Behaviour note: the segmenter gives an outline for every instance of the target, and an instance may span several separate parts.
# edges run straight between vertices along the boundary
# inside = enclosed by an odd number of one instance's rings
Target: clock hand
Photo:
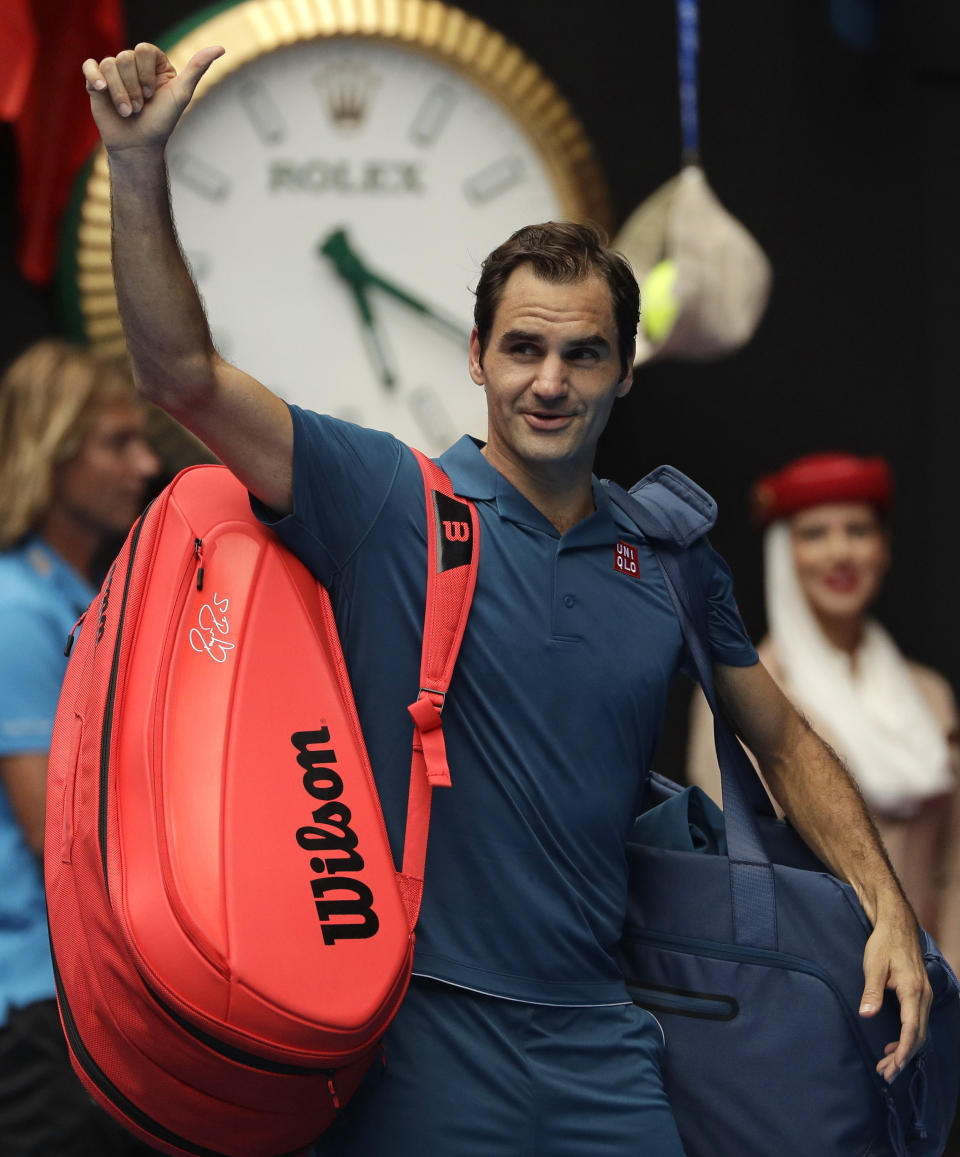
[[[469,332],[464,329],[460,323],[427,304],[390,280],[376,273],[368,272],[369,278],[372,283],[385,292],[417,312],[426,317],[465,342],[469,339]]]
[[[384,276],[371,270],[352,246],[344,229],[338,229],[330,233],[320,246],[320,251],[331,260],[340,275],[354,285],[373,286],[390,295],[416,312],[437,324],[463,341],[469,339],[469,334],[458,322],[423,301],[410,292]]]
[[[388,360],[376,320],[362,286],[356,285],[350,286],[357,306],[370,354],[380,375],[381,384],[387,388],[392,388],[396,382],[396,376]]]
[[[330,234],[320,247],[320,251],[331,260],[337,273],[347,283],[358,312],[369,352],[374,362],[383,386],[391,389],[396,384],[396,377],[389,363],[379,332],[378,325],[365,289],[369,281],[362,266],[350,249],[344,232],[340,230]]]
[[[352,248],[344,229],[335,229],[318,245],[319,252],[330,260],[338,274],[351,286],[365,286],[371,279],[361,259]]]

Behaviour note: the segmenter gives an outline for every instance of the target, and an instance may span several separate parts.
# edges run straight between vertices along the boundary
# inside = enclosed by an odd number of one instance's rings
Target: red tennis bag
[[[326,590],[251,512],[245,489],[224,466],[192,466],[177,476],[136,523],[77,634],[56,714],[48,783],[45,866],[51,938],[61,1017],[75,1069],[93,1096],[134,1134],[165,1153],[265,1157],[301,1152],[325,1130],[377,1056],[379,1039],[400,1005],[408,984],[421,894],[431,787],[450,783],[439,716],[473,594],[478,556],[476,511],[453,495],[447,475],[418,454],[424,475],[428,534],[428,596],[419,694],[411,707],[415,741],[402,870],[393,861]]]

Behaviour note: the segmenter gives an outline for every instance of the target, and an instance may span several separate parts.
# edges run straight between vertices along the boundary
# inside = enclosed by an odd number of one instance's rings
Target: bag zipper
[[[879,1087],[884,1083],[875,1071],[875,1062],[861,1033],[860,1028],[844,996],[830,975],[811,961],[769,949],[745,948],[730,949],[725,946],[668,934],[645,931],[641,933],[629,933],[627,938],[674,948],[688,955],[696,955],[739,963],[752,963],[805,973],[821,981],[831,990],[846,1018],[866,1067],[882,1101],[887,1089]]]
[[[163,1126],[130,1101],[113,1083],[94,1060],[82,1041],[66,997],[55,958],[53,958],[53,969],[58,1000],[65,1032],[71,1051],[87,1076],[105,1098],[136,1126],[158,1140],[176,1146],[194,1157],[229,1157],[229,1155],[194,1144]]]
[[[337,1069],[327,1065],[314,1067],[270,1060],[223,1041],[195,1025],[165,1002],[155,990],[144,980],[144,988],[163,1013],[194,1039],[222,1057],[263,1072],[293,1076],[326,1076],[328,1085],[335,1080]]]
[[[170,858],[163,800],[159,796],[156,802],[156,831],[162,874],[170,906],[181,928],[204,958],[225,976],[228,970],[220,952],[189,915],[181,901],[179,891],[171,879]],[[186,557],[172,603],[173,611],[169,617],[158,652],[158,685],[167,685],[172,649],[178,633],[182,626],[181,615],[187,600],[191,580],[197,591],[202,591],[204,574],[203,539],[194,536],[192,549]],[[159,712],[163,698],[160,694],[153,705],[152,733],[157,734],[163,722]]]
[[[730,949],[724,946],[668,934],[645,931],[628,933],[628,939],[671,947],[686,954],[745,963],[754,963],[808,974],[824,983],[833,993],[844,1014],[859,1049],[872,1085],[876,1090],[885,1112],[888,1135],[895,1154],[906,1154],[905,1139],[899,1113],[890,1090],[875,1070],[875,1061],[863,1037],[856,1018],[839,988],[827,972],[808,960],[768,949],[750,948]],[[911,1130],[922,1137],[927,1130],[914,1105],[915,1118]],[[914,1055],[913,1061],[924,1080],[923,1065],[927,1044]],[[932,954],[924,952],[924,961],[936,959]]]
[[[79,1033],[64,991],[59,971],[51,950],[55,985],[65,1033],[71,1050],[84,1072],[104,1097],[140,1129],[166,1144],[172,1144],[194,1157],[229,1157],[229,1155],[194,1143],[160,1124],[127,1098],[106,1075],[89,1053]],[[327,1076],[327,1087],[337,1113],[342,1111],[336,1087],[336,1070],[300,1070]],[[286,1069],[261,1062],[255,1057],[249,1055],[249,1060],[242,1063],[280,1073],[288,1071],[293,1075],[294,1065]],[[300,1157],[305,1149],[301,1146],[278,1157]],[[148,987],[149,992],[165,1011],[170,1012]],[[171,1014],[178,1024],[183,1023],[175,1014]],[[217,1050],[229,1057],[229,1053],[222,1048]],[[201,1038],[202,1043],[216,1044]]]
[[[117,626],[104,711],[100,756],[98,839],[105,888],[109,898],[109,887],[107,861],[108,781],[116,684],[118,676],[123,629],[134,559],[145,520],[151,507],[151,503],[138,521],[131,537]]]

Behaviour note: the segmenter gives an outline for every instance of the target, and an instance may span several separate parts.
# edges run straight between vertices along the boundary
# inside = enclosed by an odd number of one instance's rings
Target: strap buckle
[[[417,698],[418,702],[426,695],[432,697],[440,699],[438,704],[434,698],[430,700],[441,714],[445,704],[446,692],[440,691],[436,689],[420,686]]]

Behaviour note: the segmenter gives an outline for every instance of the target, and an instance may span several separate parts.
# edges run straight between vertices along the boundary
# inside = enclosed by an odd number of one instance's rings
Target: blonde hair
[[[0,380],[0,549],[7,548],[39,524],[51,500],[55,471],[78,453],[99,411],[113,404],[138,402],[131,374],[125,362],[109,361],[60,339],[43,339],[27,349],[10,365]]]

